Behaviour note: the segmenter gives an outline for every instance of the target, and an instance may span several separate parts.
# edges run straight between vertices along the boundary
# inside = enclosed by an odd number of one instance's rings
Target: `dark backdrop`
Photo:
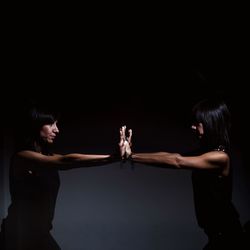
[[[79,49],[80,42],[64,52],[62,44],[50,44],[46,40],[46,46],[36,48],[34,44],[29,44],[29,55],[25,54],[25,46],[13,47],[7,69],[8,76],[3,94],[8,99],[2,100],[3,114],[3,142],[0,173],[1,220],[6,214],[9,203],[7,168],[13,144],[12,133],[14,125],[22,123],[21,111],[28,101],[43,101],[62,112],[59,124],[60,134],[55,143],[55,151],[60,153],[75,152],[98,153],[111,153],[116,149],[119,138],[119,127],[125,124],[134,131],[133,142],[133,151],[158,151],[162,150],[183,152],[196,146],[197,141],[193,137],[190,128],[189,112],[194,103],[204,97],[215,94],[220,94],[225,98],[232,112],[233,118],[232,136],[233,144],[234,183],[233,200],[241,216],[242,224],[249,220],[250,202],[249,197],[250,181],[249,166],[246,160],[247,154],[245,147],[246,139],[246,119],[249,100],[244,84],[248,80],[247,69],[241,54],[241,48],[230,50],[221,44],[199,43],[205,36],[190,47],[166,45],[163,40],[159,39],[149,46],[149,41],[142,39],[117,41],[100,43],[88,39],[83,49]],[[63,250],[85,249],[90,250],[123,250],[187,249],[198,250],[206,243],[206,237],[198,227],[194,213],[191,179],[191,173],[186,170],[163,169],[136,163],[133,170],[129,164],[114,163],[103,167],[83,168],[60,172],[61,184],[55,213],[53,234]]]

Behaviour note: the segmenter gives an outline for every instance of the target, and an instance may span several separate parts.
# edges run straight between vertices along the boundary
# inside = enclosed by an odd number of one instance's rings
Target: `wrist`
[[[132,161],[133,160],[133,156],[132,152],[126,156],[127,159]]]

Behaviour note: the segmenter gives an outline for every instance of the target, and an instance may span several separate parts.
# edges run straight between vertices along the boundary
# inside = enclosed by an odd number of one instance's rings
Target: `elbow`
[[[63,155],[59,157],[58,162],[59,164],[63,165],[67,164],[71,164],[77,162],[77,158],[73,155],[75,154],[66,154],[68,155]]]
[[[64,155],[62,159],[62,162],[65,163],[69,163],[69,164],[78,162],[80,160],[78,156],[77,158],[77,154],[66,154],[68,155]]]
[[[174,164],[176,168],[181,169],[183,167],[182,160],[182,156],[180,154],[176,154],[175,157],[175,159]]]

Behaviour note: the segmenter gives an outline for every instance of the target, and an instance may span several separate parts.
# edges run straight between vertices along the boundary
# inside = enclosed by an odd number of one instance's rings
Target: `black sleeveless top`
[[[24,230],[28,232],[35,230],[40,233],[47,232],[52,229],[52,222],[54,214],[57,196],[60,184],[60,181],[58,171],[53,167],[38,167],[28,162],[14,156],[11,161],[9,180],[10,184],[11,204],[8,210],[8,215],[6,223],[10,222],[11,226],[17,226],[16,230]]]
[[[221,171],[217,169],[211,170],[194,169],[192,173],[192,179],[194,200],[196,216],[198,221],[199,226],[203,228],[206,232],[214,233],[223,232],[233,230],[234,225],[238,224],[239,216],[237,212],[232,203],[232,177],[231,170],[229,176],[222,176]]]

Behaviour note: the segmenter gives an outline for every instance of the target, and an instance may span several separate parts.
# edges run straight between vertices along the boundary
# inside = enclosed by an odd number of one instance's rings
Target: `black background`
[[[17,22],[7,32],[3,70],[5,78],[2,85],[3,129],[3,162],[1,170],[2,184],[1,201],[4,205],[1,217],[5,215],[9,203],[7,174],[8,160],[13,145],[12,130],[22,124],[22,111],[28,102],[41,102],[60,111],[61,117],[58,124],[60,133],[55,143],[55,150],[61,153],[74,152],[99,153],[110,153],[116,149],[119,136],[119,127],[125,124],[134,131],[133,142],[133,151],[184,151],[195,146],[196,142],[191,135],[189,115],[192,105],[197,101],[208,96],[218,94],[223,96],[231,109],[233,118],[232,137],[234,153],[232,162],[235,166],[233,199],[241,215],[242,223],[249,219],[249,166],[247,160],[247,120],[249,101],[247,87],[249,80],[248,48],[244,33],[238,26],[221,23],[215,26],[203,25],[193,25],[181,22],[178,28],[171,27],[175,20],[170,23],[163,25],[143,21],[133,24],[125,22],[120,26],[114,22],[98,22],[93,28],[93,18],[81,27],[65,23],[51,26],[33,25],[30,19],[24,26]],[[127,163],[122,169],[119,164],[112,164],[103,168],[80,169],[61,172],[61,185],[54,222],[53,234],[63,249],[131,249],[184,249],[201,249],[207,240],[196,222],[193,208],[190,172],[156,168],[137,164],[133,171]]]

